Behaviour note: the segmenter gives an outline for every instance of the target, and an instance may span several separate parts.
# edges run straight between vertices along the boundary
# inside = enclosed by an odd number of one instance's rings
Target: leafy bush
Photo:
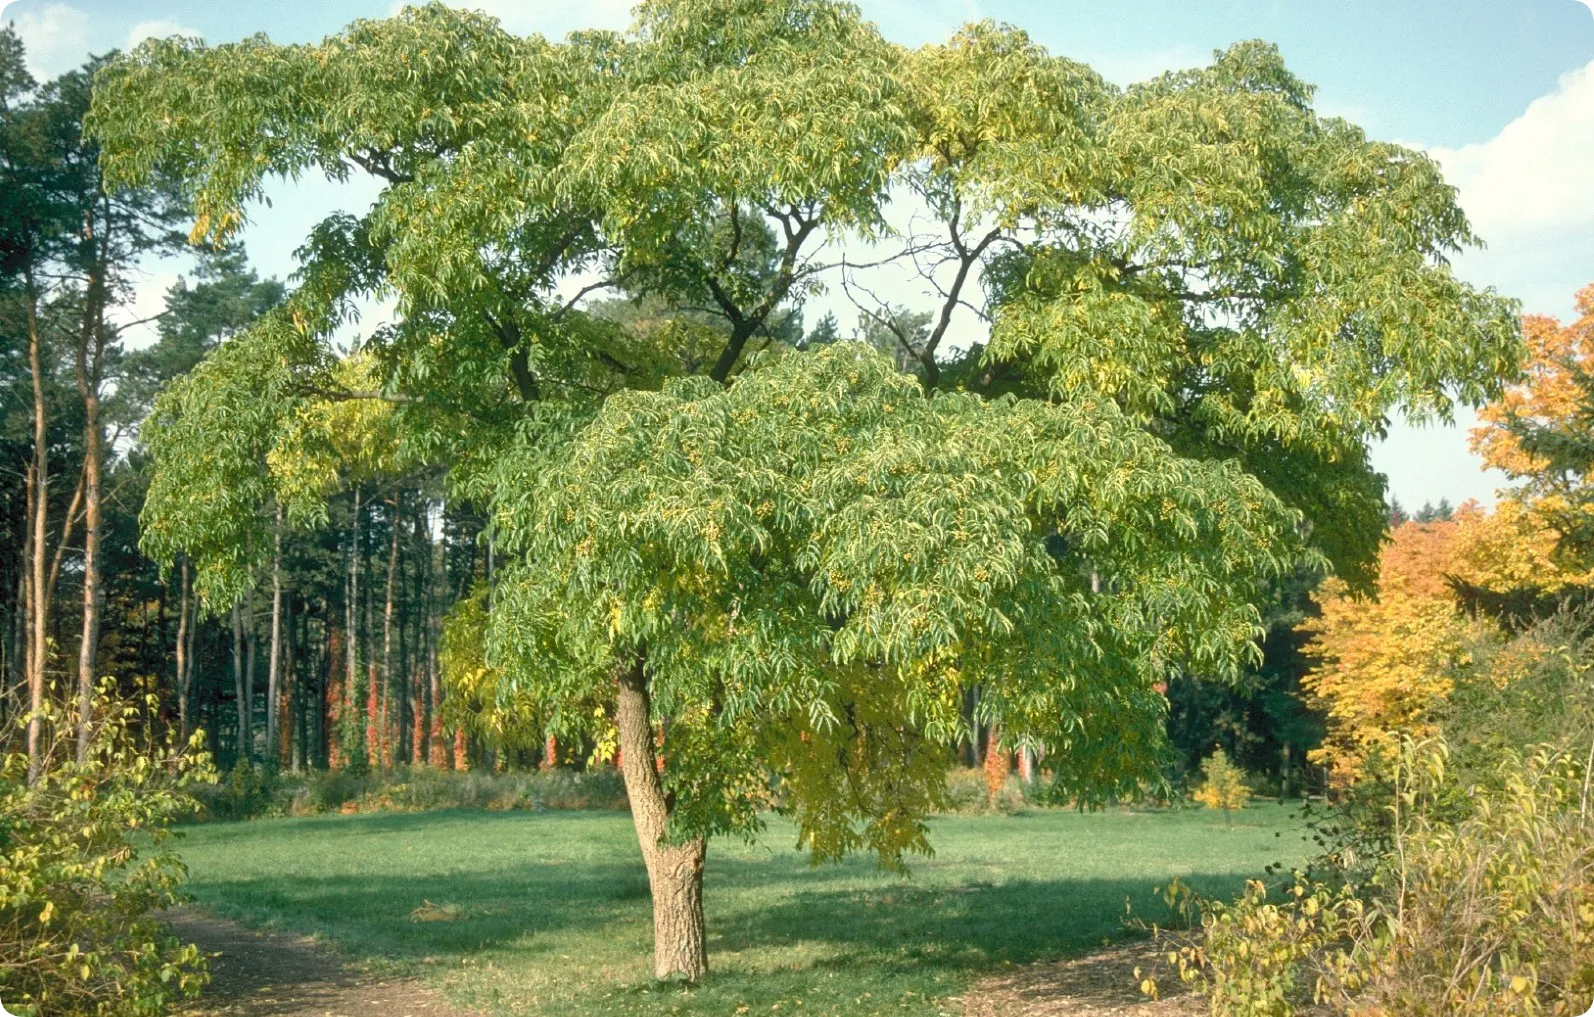
[[[1207,993],[1218,1017],[1291,1017],[1317,1005],[1334,1014],[1472,1017],[1580,1013],[1594,995],[1594,813],[1588,758],[1544,746],[1525,757],[1509,753],[1499,766],[1493,791],[1480,795],[1471,814],[1455,822],[1434,817],[1433,805],[1446,800],[1446,751],[1442,741],[1408,742],[1400,748],[1397,791],[1389,804],[1393,844],[1365,883],[1314,880],[1299,872],[1283,892],[1271,894],[1257,882],[1234,904],[1206,903],[1199,932],[1179,943],[1173,957],[1182,977]]]
[[[566,770],[507,773],[444,770],[422,766],[399,766],[389,772],[313,771],[300,774],[269,774],[241,763],[226,781],[202,796],[206,818],[231,819],[338,812],[426,811],[451,808],[501,810],[580,809],[624,810],[628,803],[619,773],[606,769],[581,772]]]
[[[241,759],[223,780],[205,791],[201,796],[207,815],[219,819],[243,819],[268,814],[273,811],[278,782],[276,774],[269,769],[255,766],[247,759]]]
[[[1012,813],[1029,806],[1026,787],[1017,777],[1009,776],[995,796],[991,795],[985,771],[973,768],[955,767],[948,772],[946,781],[948,813],[960,814],[997,812]]]
[[[1204,782],[1194,793],[1193,797],[1210,809],[1223,809],[1226,822],[1231,822],[1231,810],[1244,808],[1253,794],[1243,770],[1231,762],[1222,748],[1218,746],[1203,764]]]
[[[1216,1017],[1283,1017],[1310,1012],[1376,1017],[1419,1015],[1470,1017],[1581,1013],[1594,997],[1594,651],[1588,615],[1566,614],[1510,639],[1477,643],[1469,667],[1452,669],[1453,693],[1435,712],[1442,734],[1431,738],[1401,737],[1392,752],[1369,755],[1364,775],[1318,829],[1327,853],[1272,892],[1256,882],[1233,904],[1198,901],[1199,929],[1169,937],[1180,976],[1208,993]]]
[[[196,741],[186,749],[152,735],[156,697],[135,703],[117,702],[103,695],[95,702],[98,725],[83,762],[76,761],[72,724],[54,713],[45,719],[50,732],[39,777],[30,784],[26,754],[10,751],[0,765],[0,1000],[20,1017],[142,1017],[164,1013],[171,1002],[196,995],[208,978],[200,951],[170,935],[154,915],[184,899],[178,888],[186,871],[169,847],[168,824],[196,809],[192,788],[215,778]]]
[[[566,769],[504,773],[444,770],[422,766],[398,766],[386,774],[345,770],[279,774],[241,762],[220,783],[199,791],[203,819],[225,820],[341,812],[424,811],[444,809],[527,810],[625,810],[629,806],[620,773],[604,767],[581,772]],[[1044,785],[1025,785],[1015,776],[1008,779],[993,803],[989,800],[985,774],[979,769],[953,768],[947,775],[948,812],[956,813],[1014,812],[1046,803]]]

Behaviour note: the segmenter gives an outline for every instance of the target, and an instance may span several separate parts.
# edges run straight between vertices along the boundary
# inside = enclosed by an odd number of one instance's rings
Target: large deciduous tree
[[[947,746],[966,736],[962,689],[980,685],[980,717],[1014,747],[1042,748],[1071,795],[1084,803],[1137,782],[1155,756],[1165,702],[1153,684],[1175,672],[1230,676],[1254,649],[1260,583],[1307,560],[1366,586],[1384,528],[1383,485],[1365,450],[1394,412],[1437,417],[1490,396],[1520,355],[1509,303],[1454,280],[1444,259],[1474,239],[1432,160],[1313,113],[1310,94],[1266,44],[1242,43],[1200,68],[1121,90],[1007,27],[980,23],[919,51],[891,45],[849,5],[822,0],[649,0],[629,32],[516,39],[487,18],[434,5],[355,25],[317,45],[148,43],[100,75],[93,124],[112,177],[128,185],[165,173],[187,182],[197,241],[225,239],[274,175],[370,173],[384,188],[367,215],[329,217],[306,242],[301,286],[271,325],[216,353],[225,390],[241,396],[256,371],[270,396],[245,413],[251,445],[218,460],[200,439],[217,413],[201,373],[166,406],[177,440],[155,454],[173,495],[150,521],[172,548],[227,560],[245,540],[226,537],[282,491],[294,428],[255,416],[302,417],[339,402],[385,402],[403,454],[448,463],[456,494],[491,506],[502,567],[484,609],[491,694],[567,736],[613,724],[654,896],[657,975],[699,978],[707,963],[700,901],[707,836],[755,831],[760,807],[787,808],[816,858],[873,848],[890,865],[926,846],[921,816],[936,802]],[[825,288],[854,296],[864,334],[898,354],[897,365],[860,342],[787,350],[796,305]],[[365,343],[361,381],[331,363],[324,341],[358,296],[394,295],[400,316]],[[919,309],[876,299],[866,266],[885,259],[922,265],[931,302]],[[645,326],[582,299],[609,286],[658,315]],[[914,203],[936,227],[913,235],[891,226],[890,203]],[[227,494],[184,501],[187,484]]]

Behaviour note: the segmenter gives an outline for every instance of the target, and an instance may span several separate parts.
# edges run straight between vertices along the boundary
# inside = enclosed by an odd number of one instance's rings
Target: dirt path
[[[177,935],[198,945],[210,958],[212,982],[202,999],[184,1017],[400,1017],[479,1017],[475,1014],[453,1008],[433,990],[408,979],[385,979],[354,970],[326,948],[305,937],[255,932],[229,921],[213,918],[193,908],[183,908],[167,915]]]
[[[984,979],[964,997],[964,1017],[1196,1017],[1207,1012],[1202,999],[1187,992],[1164,967],[1157,980],[1165,998],[1154,1002],[1140,994],[1134,972],[1136,965],[1150,971],[1158,956],[1148,943],[1136,943],[1065,961],[1030,965]]]

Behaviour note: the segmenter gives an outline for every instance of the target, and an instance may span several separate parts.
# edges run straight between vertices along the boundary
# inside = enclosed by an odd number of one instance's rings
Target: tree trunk
[[[180,568],[180,598],[178,627],[176,641],[176,680],[180,733],[185,745],[190,734],[189,711],[190,691],[189,658],[187,642],[190,622],[189,609],[190,581],[189,564],[185,555]]]
[[[359,655],[358,622],[359,586],[361,555],[361,528],[362,488],[357,484],[355,488],[350,545],[350,560],[348,572],[346,615],[346,674],[344,696],[354,710],[359,711]],[[357,746],[362,753],[366,737],[357,712],[348,723],[354,726],[356,737],[351,736],[345,763],[353,762],[353,751]],[[344,732],[336,732],[333,737],[341,736]]]
[[[427,711],[427,761],[438,768],[445,768],[446,747],[443,743],[439,711],[442,703],[442,693],[437,655],[437,618],[436,589],[439,576],[446,582],[446,562],[436,562],[440,555],[433,543],[429,530],[426,539],[426,573],[427,583],[424,595],[425,643],[425,661],[428,688]],[[434,562],[438,566],[434,573]]]
[[[299,717],[297,706],[296,639],[296,601],[290,593],[284,600],[282,625],[281,702],[279,712],[278,739],[278,759],[293,772],[299,771],[298,735]]]
[[[419,500],[414,518],[414,532],[412,544],[413,578],[408,616],[412,623],[407,676],[413,691],[410,697],[412,713],[411,760],[416,766],[427,763],[430,714],[426,678],[426,631],[428,620],[427,596],[430,562],[429,502],[423,495]]]
[[[253,704],[255,700],[258,633],[254,578],[251,573],[250,580],[251,584],[247,597],[247,612],[245,620],[245,683],[244,687],[245,721],[243,731],[246,757],[253,761]]]
[[[235,696],[237,704],[237,742],[235,763],[247,757],[248,717],[244,655],[245,643],[242,600],[234,600],[232,611],[233,645],[233,665],[235,684]]]
[[[267,758],[274,769],[280,766],[281,760],[278,733],[280,662],[282,654],[282,575],[281,568],[282,546],[281,532],[283,521],[282,507],[279,503],[275,508],[273,536],[271,627],[269,639],[269,656],[267,672],[266,747]]]
[[[1279,803],[1283,805],[1288,796],[1291,773],[1291,746],[1287,740],[1281,743],[1281,763]]]
[[[103,266],[97,260],[90,272],[84,316],[79,333],[76,367],[77,385],[84,407],[84,503],[85,537],[83,557],[83,620],[79,650],[78,673],[79,714],[77,736],[77,758],[82,762],[87,756],[91,729],[96,666],[102,614],[100,543],[102,531],[102,463],[104,438],[100,416],[101,361],[105,342],[103,316],[105,282]],[[92,216],[85,229],[89,242],[96,243]]]
[[[663,791],[656,761],[649,694],[643,662],[640,655],[618,674],[617,722],[624,777],[635,827],[648,874],[653,904],[655,937],[654,970],[656,979],[681,977],[696,982],[708,972],[702,890],[706,842],[700,837],[675,846],[665,840],[671,805]]]
[[[995,806],[1005,787],[1010,770],[1010,755],[1001,743],[1001,734],[998,726],[993,724],[988,731],[984,768],[984,773],[988,794],[988,805]]]
[[[34,446],[29,478],[31,537],[29,555],[30,575],[28,604],[31,625],[27,650],[26,672],[29,691],[30,713],[26,735],[30,784],[38,779],[42,765],[42,744],[44,675],[48,656],[48,626],[49,602],[46,596],[45,567],[48,512],[48,453],[47,408],[45,403],[41,342],[37,316],[37,295],[30,267],[25,275],[26,307],[34,416]]]
[[[199,712],[199,705],[194,678],[198,662],[197,649],[197,641],[200,628],[199,597],[197,589],[190,589],[190,613],[187,638],[186,663],[184,678],[184,688],[189,708],[196,717]],[[213,740],[215,724],[211,724],[210,735]],[[185,557],[185,569],[190,566]]]
[[[390,502],[390,546],[384,595],[382,683],[380,719],[382,727],[383,767],[390,765],[393,749],[398,747],[394,719],[395,709],[393,656],[394,644],[394,606],[400,535],[399,500],[396,493]]]

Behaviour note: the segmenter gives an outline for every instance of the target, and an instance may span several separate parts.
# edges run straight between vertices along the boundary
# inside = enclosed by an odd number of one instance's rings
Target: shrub
[[[1211,809],[1220,809],[1224,811],[1226,823],[1232,823],[1232,809],[1244,808],[1253,793],[1247,783],[1244,771],[1230,761],[1222,748],[1218,746],[1203,764],[1204,782],[1194,794],[1194,798]]]
[[[215,778],[196,741],[185,749],[153,735],[156,698],[128,704],[101,695],[94,706],[98,724],[84,762],[76,762],[72,725],[63,716],[48,715],[45,725],[51,732],[39,778],[29,784],[27,755],[10,751],[0,765],[0,999],[20,1017],[142,1017],[164,1013],[171,1002],[196,995],[208,977],[199,951],[170,935],[154,915],[184,899],[178,888],[186,872],[169,847],[167,825],[196,808],[192,787]]]
[[[398,766],[388,772],[314,771],[298,774],[269,774],[241,763],[222,784],[202,795],[206,818],[235,819],[285,815],[309,815],[336,812],[424,811],[453,808],[501,810],[578,809],[624,810],[628,806],[620,774],[607,768],[583,772],[564,770],[502,773],[442,770],[424,766]]]
[[[274,811],[277,786],[276,776],[271,770],[255,766],[247,759],[241,759],[222,781],[209,788],[200,796],[207,814],[216,819],[240,819],[270,814]]]
[[[1594,804],[1589,755],[1544,746],[1525,756],[1505,752],[1489,790],[1478,796],[1470,813],[1455,821],[1438,808],[1449,796],[1444,742],[1407,740],[1397,754],[1389,811],[1390,846],[1365,882],[1312,880],[1298,871],[1283,892],[1270,893],[1257,882],[1234,904],[1204,904],[1200,930],[1192,937],[1176,937],[1173,958],[1182,978],[1208,994],[1217,1017],[1290,1017],[1316,1005],[1334,1014],[1472,1017],[1579,1013],[1594,996]]]
[[[947,812],[956,814],[985,813],[994,811],[1008,813],[1016,812],[1028,806],[1025,785],[1015,776],[1009,774],[993,796],[987,771],[981,769],[955,767],[948,772],[946,780]]]

